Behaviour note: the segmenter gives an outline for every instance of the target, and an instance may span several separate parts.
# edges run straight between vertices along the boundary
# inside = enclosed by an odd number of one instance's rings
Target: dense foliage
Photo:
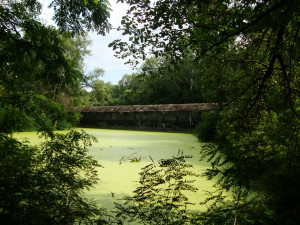
[[[73,224],[77,222],[88,223],[96,219],[100,212],[98,208],[92,203],[85,199],[82,194],[83,190],[95,184],[98,179],[96,167],[99,166],[98,162],[87,155],[87,147],[91,145],[92,137],[83,132],[72,131],[66,134],[56,134],[47,140],[39,146],[31,146],[27,143],[21,142],[7,135],[1,135],[0,169],[1,173],[0,182],[1,186],[0,193],[0,218],[1,224]]]
[[[297,0],[276,0],[270,1],[238,0],[203,1],[193,0],[118,0],[130,4],[127,15],[123,17],[120,29],[128,39],[119,39],[110,44],[117,56],[128,59],[129,63],[135,64],[148,58],[136,74],[125,75],[116,86],[94,79],[104,74],[100,68],[85,77],[82,73],[83,56],[89,52],[85,48],[88,41],[83,35],[85,31],[94,30],[103,35],[110,27],[107,21],[109,14],[108,2],[104,0],[66,0],[50,2],[58,29],[43,24],[40,19],[41,3],[36,0],[2,1],[0,5],[0,156],[0,219],[1,224],[69,224],[85,222],[95,222],[98,209],[84,199],[80,193],[96,182],[96,161],[86,155],[86,147],[90,145],[91,137],[86,134],[73,131],[67,134],[56,134],[52,131],[67,122],[77,121],[73,116],[66,114],[64,106],[91,104],[95,105],[118,104],[184,103],[205,101],[218,103],[220,111],[208,113],[198,128],[198,137],[203,140],[215,142],[206,146],[201,159],[211,161],[211,168],[204,173],[207,179],[215,179],[217,191],[212,193],[203,204],[210,204],[208,211],[197,214],[187,214],[180,205],[188,200],[178,191],[183,189],[194,190],[184,178],[187,166],[179,159],[164,160],[144,168],[141,174],[142,180],[134,196],[128,199],[129,208],[118,204],[120,218],[139,221],[145,224],[279,224],[297,224],[300,220],[300,180],[300,118],[300,67],[300,27],[299,20],[300,6]],[[13,138],[12,132],[27,129],[29,124],[42,133],[47,140],[40,146],[30,146]],[[90,94],[81,88],[84,83],[93,89]],[[168,183],[167,189],[160,188],[160,183]],[[168,194],[175,196],[172,200]]]
[[[107,20],[109,10],[107,1],[51,1],[49,6],[54,8],[54,19],[60,29],[42,24],[40,17],[42,4],[35,0],[22,0],[18,1],[1,1],[0,8],[0,135],[0,224],[60,224],[89,223],[97,219],[99,212],[96,206],[89,202],[83,197],[82,192],[93,185],[97,180],[97,169],[99,163],[87,155],[87,149],[93,138],[83,132],[71,131],[65,134],[54,134],[54,129],[65,128],[67,123],[74,126],[76,122],[76,116],[67,114],[64,105],[64,94],[76,89],[85,78],[82,73],[83,65],[83,58],[86,53],[86,38],[83,34],[84,31],[96,30],[103,35],[110,27]],[[13,132],[36,128],[44,138],[44,142],[38,146],[33,146],[14,138]]]
[[[82,90],[81,94],[75,100],[80,107],[85,106],[114,105],[133,105],[156,104],[167,104],[194,103],[198,102],[209,101],[209,98],[205,99],[203,97],[201,81],[201,77],[198,70],[193,63],[191,58],[187,58],[174,65],[166,58],[148,58],[135,73],[123,75],[118,84],[114,85],[109,82],[106,83],[101,80],[92,80],[89,82],[90,92]],[[96,69],[90,73],[89,77],[101,77],[104,71]],[[81,97],[82,101],[78,101]]]
[[[204,174],[210,179],[217,179],[216,186],[220,188],[218,193],[212,193],[208,200],[213,202],[211,209],[197,219],[207,224],[297,224],[300,219],[299,195],[300,183],[298,178],[300,174],[300,132],[299,114],[300,106],[300,80],[299,71],[300,53],[299,18],[300,6],[296,0],[253,1],[246,0],[234,1],[160,0],[156,1],[142,0],[119,0],[129,4],[130,8],[123,18],[121,28],[124,36],[128,36],[124,42],[121,38],[110,44],[117,56],[128,59],[129,63],[137,64],[141,59],[151,56],[167,57],[175,64],[187,58],[187,52],[192,55],[192,64],[199,71],[203,97],[219,104],[220,110],[217,123],[209,140],[215,140],[215,145],[208,145],[204,155],[211,161],[213,167]],[[203,134],[208,126],[204,123],[199,128]],[[225,191],[232,197],[223,199]]]
[[[185,162],[185,158],[190,156],[178,156],[170,159],[163,159],[157,162],[154,162],[144,167],[140,173],[139,185],[134,192],[132,197],[127,197],[124,205],[116,203],[117,214],[116,215],[116,220],[121,224],[128,221],[130,222],[135,221],[140,223],[138,224],[155,224],[159,225],[164,224],[169,225],[184,224],[189,222],[193,216],[193,213],[187,209],[189,204],[193,204],[188,199],[185,194],[189,191],[195,192],[198,189],[193,186],[194,180],[190,179],[197,175],[189,170],[192,166]]]

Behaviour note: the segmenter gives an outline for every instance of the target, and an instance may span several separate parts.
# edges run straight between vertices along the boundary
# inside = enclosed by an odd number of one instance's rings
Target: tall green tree
[[[136,73],[128,75],[124,75],[119,82],[115,95],[119,97],[118,104],[126,105],[135,104],[167,104],[194,103],[203,101],[202,94],[201,77],[199,74],[199,70],[194,62],[189,58],[180,61],[173,65],[167,57],[163,58],[154,58],[154,57],[145,60]]]
[[[70,93],[69,100],[71,107],[75,107],[79,108],[81,107],[97,105],[97,100],[94,93],[96,83],[101,81],[98,79],[101,78],[104,74],[104,70],[100,68],[95,68],[94,70],[83,76],[83,79],[79,80],[78,81],[78,85],[74,88],[71,89]],[[98,97],[101,98],[101,92]]]
[[[111,83],[106,83],[100,79],[93,84],[93,89],[91,93],[91,97],[95,99],[94,105],[102,106],[107,105],[112,101],[111,91],[112,85]]]
[[[60,29],[44,25],[40,19],[42,3],[36,0],[22,0],[20,1],[2,1],[0,5],[0,145],[0,224],[72,224],[85,222],[89,223],[94,222],[99,211],[95,206],[82,196],[83,191],[93,185],[97,180],[97,169],[98,163],[87,154],[87,149],[93,138],[83,132],[71,131],[66,134],[56,134],[52,131],[57,127],[57,121],[68,120],[75,124],[76,118],[67,114],[62,105],[57,102],[57,95],[69,88],[76,87],[83,78],[81,65],[82,55],[85,51],[67,45],[67,40],[73,43],[78,43],[78,47],[82,45],[70,36],[96,29],[101,34],[107,33],[110,26],[108,22],[109,6],[107,1],[51,1],[49,6],[54,8],[54,19]],[[33,146],[15,139],[13,133],[27,128],[29,124],[34,124],[46,140],[39,146]]]
[[[88,82],[89,78],[89,74],[85,75],[84,69],[85,67],[85,63],[84,61],[86,56],[90,54],[88,47],[91,43],[91,41],[88,36],[87,33],[81,34],[72,35],[64,33],[65,34],[60,34],[62,41],[64,51],[64,55],[69,61],[71,67],[78,71],[80,75],[76,81],[72,84],[68,84],[63,88],[56,94],[55,93],[54,99],[63,105],[67,110],[71,110],[74,107],[80,107],[87,102],[89,102],[85,88]],[[39,93],[43,93],[44,88],[43,84],[39,84],[38,89]]]
[[[198,65],[193,60],[188,53],[186,58],[176,62],[177,63],[172,63],[172,60],[167,56],[159,60],[154,58],[155,59],[147,59],[142,66],[142,70],[141,75],[145,80],[143,95],[143,99],[145,100],[145,104],[165,104],[172,103],[176,104],[185,103],[194,103],[203,101],[202,95],[201,76],[199,73]],[[151,62],[154,60],[156,63]]]
[[[119,57],[127,57],[134,64],[149,55],[162,56],[166,54],[176,61],[186,58],[185,52],[189,49],[194,55],[194,59],[199,65],[204,95],[218,103],[221,109],[214,139],[217,145],[209,145],[206,154],[212,162],[212,169],[205,174],[209,178],[216,178],[221,193],[225,191],[236,194],[232,201],[231,208],[226,207],[222,195],[214,195],[210,199],[219,202],[212,209],[210,220],[210,224],[283,224],[295,224],[300,220],[299,195],[300,184],[297,178],[300,172],[299,158],[300,154],[299,141],[299,101],[300,97],[299,80],[299,63],[300,59],[299,44],[299,5],[297,0],[252,1],[245,0],[233,1],[160,0],[156,1],[132,0],[120,0],[131,5],[127,13],[123,18],[121,28],[130,41],[115,40],[111,45]],[[229,210],[234,210],[235,214],[225,214]],[[255,204],[257,208],[246,207]],[[256,195],[256,203],[251,202]],[[224,207],[219,209],[221,203]]]
[[[142,104],[144,103],[140,100],[143,99],[142,93],[145,87],[145,79],[141,77],[139,73],[134,73],[132,74],[125,74],[118,83],[117,88],[115,91],[117,93],[113,94],[117,97],[116,103],[122,105],[135,105]]]

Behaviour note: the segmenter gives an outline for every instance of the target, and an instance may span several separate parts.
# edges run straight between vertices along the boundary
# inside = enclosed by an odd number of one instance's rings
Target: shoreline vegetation
[[[125,60],[138,70],[132,74],[125,74],[116,85],[100,80],[105,71],[99,67],[89,72],[85,72],[85,57],[90,53],[88,32],[104,35],[113,29],[108,20],[112,11],[109,0],[52,0],[48,3],[40,0],[3,0],[0,4],[0,223],[4,225],[18,224],[22,225],[121,224],[133,222],[149,225],[174,224],[217,225],[294,225],[300,222],[300,139],[300,5],[298,0],[212,0],[208,1],[190,0],[117,0],[129,6],[116,31],[121,32],[119,38],[111,42],[108,47],[113,49],[115,56]],[[104,132],[98,138],[98,132],[71,129],[67,132],[55,132],[56,129],[66,129],[77,126],[80,118],[79,113],[67,113],[73,108],[114,105],[184,104],[194,102],[217,103],[217,109],[201,113],[201,120],[194,122],[190,120],[196,135],[123,131],[111,136]],[[126,178],[130,173],[130,169],[140,171],[136,176],[132,194],[121,204],[115,204],[116,209],[113,215],[106,212],[85,196],[86,191],[99,183],[107,199],[117,199],[120,194],[113,187],[124,188],[124,192],[129,185]],[[206,180],[213,184],[215,190],[206,189],[207,198],[201,202],[209,208],[199,213],[185,210],[199,200],[196,195],[191,203],[185,193],[197,194],[195,186],[204,191]],[[35,147],[14,137],[14,131],[37,130],[45,141]],[[48,26],[42,18],[42,6],[52,8],[54,26]],[[101,180],[101,171],[106,171],[116,184],[109,188],[109,181]],[[202,140],[200,155],[191,158],[192,153],[197,152],[199,145],[193,146],[197,139]],[[201,182],[197,186],[198,172],[193,172],[190,162],[196,170],[201,170]],[[167,127],[167,112],[160,125]],[[166,154],[174,143],[173,154]],[[179,128],[180,118],[173,115],[177,122]],[[105,146],[106,137],[111,140]],[[145,135],[144,142],[138,139]],[[189,121],[189,115],[182,116]],[[142,154],[149,147],[147,155]]]

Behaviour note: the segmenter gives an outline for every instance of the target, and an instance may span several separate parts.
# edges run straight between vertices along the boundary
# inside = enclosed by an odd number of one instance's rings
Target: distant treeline
[[[105,82],[100,79],[94,79],[102,76],[104,71],[100,69],[95,70],[89,74],[87,85],[90,89],[82,88],[71,97],[72,103],[75,107],[93,106],[122,105],[134,105],[157,104],[178,104],[191,103],[212,102],[215,100],[208,95],[204,95],[202,86],[201,75],[195,64],[192,64],[189,58],[182,60],[179,64],[173,65],[169,62],[167,58],[150,58],[140,67],[136,73],[129,74],[125,74],[117,84],[113,84],[109,82]]]

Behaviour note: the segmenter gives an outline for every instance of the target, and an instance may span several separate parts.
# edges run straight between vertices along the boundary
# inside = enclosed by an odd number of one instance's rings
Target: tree
[[[117,103],[121,105],[133,105],[142,104],[144,103],[140,100],[144,98],[142,95],[145,87],[145,79],[142,78],[139,73],[134,73],[132,74],[125,74],[118,83],[118,87],[117,92]]]
[[[97,161],[88,156],[88,152],[87,148],[95,139],[84,132],[71,131],[69,134],[56,134],[49,140],[38,146],[31,146],[27,143],[23,143],[6,135],[1,135],[0,146],[1,144],[1,156],[0,165],[2,174],[0,180],[1,186],[0,197],[1,201],[0,206],[1,210],[0,215],[0,220],[2,224],[74,224],[77,222],[90,222],[96,219],[100,211],[96,206],[83,197],[82,193],[84,189],[88,188],[97,182],[98,178],[96,169],[99,165]]]
[[[92,97],[96,98],[95,99],[94,105],[101,105],[99,106],[108,105],[111,101],[112,99],[110,91],[111,87],[111,85],[112,84],[108,83],[103,82],[105,81],[99,80],[95,82],[94,83],[92,89],[93,87],[93,89],[91,93]]]
[[[284,1],[280,0],[271,2],[247,1],[246,0],[229,2],[225,1],[187,1],[183,0],[171,1],[129,1],[123,0],[119,2],[126,2],[131,5],[127,15],[123,17],[122,24],[123,35],[129,35],[129,42],[123,42],[119,38],[110,45],[120,57],[131,56],[138,59],[144,57],[148,54],[161,55],[169,54],[173,58],[185,58],[187,49],[192,51],[196,59],[209,63],[213,58],[219,61],[220,66],[239,63],[244,77],[256,76],[246,84],[239,93],[234,94],[239,97],[245,91],[257,90],[257,96],[253,94],[251,101],[255,102],[263,95],[268,79],[278,74],[282,74],[282,85],[285,89],[286,94],[293,97],[298,91],[290,73],[296,71],[298,67],[297,61],[299,52],[295,48],[298,44],[298,27],[297,23],[298,5],[294,0]],[[224,52],[238,52],[241,54],[230,56]],[[204,55],[209,57],[206,62]],[[278,25],[275,21],[282,21]]]
[[[151,58],[147,58],[135,74],[124,75],[120,81],[119,81],[117,93],[114,94],[121,97],[118,103],[127,105],[132,104],[168,104],[193,103],[202,101],[202,88],[200,84],[200,78],[197,67],[190,58],[182,60],[175,65],[170,62],[167,57],[165,58]]]
[[[79,50],[69,46],[67,40],[79,46],[86,45],[79,42],[79,37],[72,40],[71,36],[90,30],[96,30],[100,33],[106,33],[110,26],[107,20],[109,13],[108,3],[104,1],[52,1],[49,6],[54,7],[54,18],[60,29],[44,25],[39,18],[41,7],[41,2],[34,0],[24,0],[22,1],[2,1],[0,5],[0,94],[0,165],[1,169],[0,186],[0,216],[1,224],[71,224],[94,221],[99,211],[93,204],[88,202],[82,195],[83,190],[92,186],[97,180],[96,168],[99,164],[87,154],[87,148],[91,143],[92,137],[84,133],[72,131],[64,135],[54,133],[53,130],[58,127],[58,121],[66,120],[76,124],[76,117],[69,115],[57,101],[57,96],[70,87],[76,87],[83,78],[81,63],[85,49]],[[32,146],[17,140],[12,136],[13,132],[28,128],[28,124],[33,124],[46,140],[41,146]]]
[[[109,31],[110,25],[107,20],[110,15],[109,12],[109,1],[105,0],[95,0],[97,1],[90,0],[82,2],[83,1],[75,0],[67,1],[53,0],[49,5],[49,7],[54,9],[54,16],[53,18],[57,24],[60,30],[70,33],[74,34],[78,33],[82,34],[88,31],[95,31],[99,34],[104,35]]]
[[[194,61],[199,63],[202,84],[205,96],[218,103],[221,110],[216,129],[218,140],[216,140],[217,147],[210,145],[207,154],[212,163],[212,169],[205,174],[209,178],[216,177],[220,192],[238,190],[247,193],[246,201],[250,202],[249,197],[254,196],[263,201],[257,202],[258,210],[253,210],[252,218],[247,218],[248,223],[264,224],[296,224],[299,219],[300,211],[299,204],[300,196],[298,192],[300,185],[297,179],[300,173],[299,162],[300,149],[299,140],[299,101],[300,97],[299,82],[299,11],[299,4],[296,0],[254,1],[243,0],[237,1],[193,1],[179,0],[140,1],[120,0],[131,5],[127,15],[123,17],[121,28],[123,35],[129,35],[129,41],[116,40],[110,45],[119,57],[128,57],[128,62],[135,63],[149,55],[162,56],[166,54],[176,62],[186,58],[185,51],[190,50],[194,56]],[[245,212],[241,209],[232,217],[220,221],[237,224],[242,223]],[[220,216],[224,211],[217,204],[212,210]],[[217,193],[212,199],[222,200]]]
[[[71,84],[81,75],[77,69],[72,67],[72,59],[65,57],[64,52],[67,48],[59,36],[59,32],[52,27],[48,27],[39,22],[38,16],[42,5],[37,1],[23,1],[17,2],[9,1],[1,4],[1,41],[2,45],[1,58],[1,72],[3,75],[1,86],[9,86],[16,90],[16,86],[26,88],[26,86],[38,81],[49,86],[56,82],[56,86],[52,92],[65,85],[66,83]],[[85,20],[80,20],[76,21],[76,18],[68,18],[68,20],[63,22],[67,25],[70,19],[73,19],[74,28],[73,32],[79,31],[78,25],[83,29]],[[109,26],[107,19],[102,21],[103,29],[101,32],[105,32]],[[70,3],[61,1],[55,4],[61,8]],[[91,23],[90,29],[97,28],[97,24]],[[105,2],[98,2],[105,11]],[[19,77],[14,81],[12,72]],[[89,10],[82,6],[81,10]],[[59,21],[63,18],[55,17]],[[79,9],[78,13],[82,13]],[[16,84],[12,82],[20,82]],[[105,13],[103,15],[108,16]],[[57,15],[57,10],[55,15]]]
[[[99,79],[100,78],[104,76],[105,71],[101,68],[95,68],[93,71],[89,72],[84,83],[82,84],[86,87],[93,88],[94,83],[98,81]]]
[[[83,79],[79,80],[78,79],[78,84],[76,87],[69,90],[70,97],[70,103],[71,107],[75,107],[79,108],[81,107],[97,105],[97,100],[94,93],[95,87],[100,80],[98,78],[102,77],[104,74],[104,70],[100,68],[95,68],[94,70],[83,76]],[[99,93],[99,98],[101,98],[101,93]],[[92,88],[92,91],[88,90]]]
[[[74,84],[68,84],[56,94],[55,93],[54,99],[58,102],[63,105],[66,110],[70,110],[74,107],[81,107],[88,104],[89,100],[87,92],[84,87],[90,78],[89,79],[89,74],[87,75],[84,74],[84,66],[85,66],[84,62],[85,56],[91,54],[87,47],[90,45],[91,41],[87,35],[87,33],[81,35],[77,34],[72,36],[72,35],[63,33],[65,34],[60,34],[60,38],[62,39],[62,43],[64,51],[64,55],[69,61],[72,68],[77,71],[80,75],[77,80],[72,83]],[[38,83],[37,88],[38,93],[45,93],[43,92],[46,88],[41,83]]]
[[[143,93],[145,104],[168,104],[172,103],[175,104],[203,102],[202,93],[202,88],[200,83],[201,77],[197,68],[197,62],[196,64],[188,53],[186,58],[176,62],[177,63],[172,63],[172,60],[167,56],[159,60],[155,58],[153,59],[147,59],[142,66],[141,76],[145,77],[145,83]]]

